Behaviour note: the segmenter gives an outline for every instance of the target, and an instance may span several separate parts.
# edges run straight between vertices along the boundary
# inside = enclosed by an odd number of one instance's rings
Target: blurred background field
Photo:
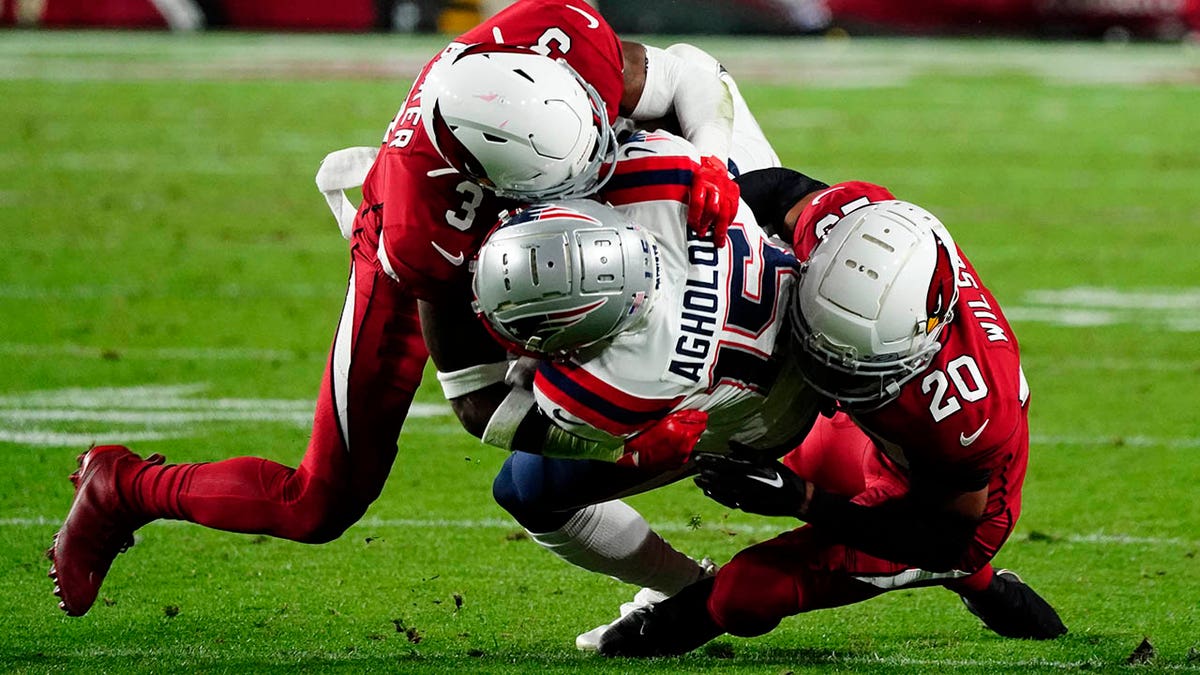
[[[941,215],[1014,321],[1031,386],[1033,447],[1022,522],[996,562],[1016,569],[1059,608],[1072,633],[1049,645],[1003,640],[985,630],[949,592],[932,589],[895,593],[861,605],[793,618],[759,640],[721,639],[714,648],[685,658],[634,664],[610,662],[574,651],[573,636],[607,619],[635,590],[573,569],[540,550],[490,500],[490,482],[503,457],[461,432],[428,375],[387,488],[365,519],[337,542],[316,547],[155,522],[117,562],[95,610],[80,620],[60,616],[41,555],[69,504],[74,457],[91,442],[120,442],[182,462],[256,454],[294,465],[303,453],[317,385],[345,290],[346,248],[312,181],[317,164],[330,149],[377,143],[417,68],[447,40],[440,36],[0,30],[0,562],[0,670],[23,672],[323,671],[464,672],[806,672],[1001,672],[1122,668],[1145,637],[1156,651],[1138,670],[1200,671],[1200,509],[1200,415],[1195,414],[1200,367],[1200,50],[1187,42],[1135,43],[812,36],[687,37],[725,62],[786,164],[830,181],[866,178]],[[729,512],[685,483],[632,500],[681,549],[720,560],[791,525]],[[679,37],[639,36],[663,47]]]

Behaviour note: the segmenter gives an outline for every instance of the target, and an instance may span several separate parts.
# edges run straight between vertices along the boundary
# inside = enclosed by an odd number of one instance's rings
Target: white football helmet
[[[818,391],[845,404],[882,404],[897,396],[905,383],[928,366],[940,348],[939,335],[952,318],[957,296],[957,249],[944,225],[927,210],[901,200],[873,203],[849,213],[827,231],[804,264],[790,313],[804,378]]]
[[[538,355],[565,356],[632,328],[648,311],[658,283],[656,246],[652,235],[610,207],[586,199],[536,205],[504,217],[479,250],[475,265],[473,287],[475,296],[474,309],[500,339],[521,351]]]
[[[439,153],[454,169],[501,196],[529,202],[578,197],[594,192],[610,177],[615,165],[616,137],[608,121],[604,100],[563,60],[555,60],[522,47],[478,43],[442,57],[428,72],[421,92],[421,115],[426,131]]]

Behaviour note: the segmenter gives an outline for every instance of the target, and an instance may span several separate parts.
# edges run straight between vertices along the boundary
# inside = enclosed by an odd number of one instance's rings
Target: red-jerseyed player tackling
[[[116,555],[132,543],[133,531],[155,518],[180,519],[227,531],[265,534],[310,543],[331,541],[357,521],[380,492],[397,452],[397,439],[427,359],[417,301],[433,315],[440,311],[470,313],[466,264],[502,208],[546,194],[586,192],[603,182],[599,171],[617,113],[652,119],[672,111],[685,132],[708,156],[691,185],[692,222],[701,231],[728,225],[738,193],[725,171],[732,126],[729,90],[714,69],[693,66],[662,50],[620,42],[603,18],[585,4],[548,0],[524,0],[460,37],[422,71],[391,126],[363,184],[363,203],[338,219],[350,243],[351,261],[347,294],[318,396],[311,440],[297,469],[254,456],[209,463],[166,465],[158,454],[143,459],[121,446],[97,446],[81,456],[73,505],[49,552],[61,608],[74,617],[88,612]],[[571,103],[542,110],[551,117],[531,118],[541,133],[563,128],[562,119],[572,119],[574,136],[536,136],[515,153],[471,156],[481,145],[503,134],[472,134],[471,118],[449,120],[437,148],[420,113],[435,98],[452,111],[451,91],[428,92],[434,62],[457,63],[487,82],[491,56],[527,62],[530,69],[510,68],[507,79],[481,95],[500,94],[537,70],[543,81],[529,83],[546,99]],[[475,362],[452,368],[463,400],[491,385],[503,387],[496,369]],[[471,320],[475,338],[486,347],[470,352],[502,363],[503,354]],[[496,95],[494,104],[514,103],[519,97]],[[469,45],[523,45],[527,51]]]
[[[807,382],[838,404],[835,416],[820,419],[804,443],[779,464],[698,453],[698,485],[718,502],[756,514],[797,517],[810,524],[742,551],[717,573],[658,604],[635,612],[616,623],[598,640],[601,653],[618,657],[685,653],[724,632],[750,637],[771,631],[785,616],[862,601],[896,588],[941,584],[959,592],[969,608],[1002,636],[1049,639],[1067,632],[1053,608],[1011,572],[993,572],[990,562],[1017,523],[1029,448],[1027,417],[1029,390],[1021,369],[1016,339],[1000,308],[939,220],[920,207],[896,200],[886,189],[866,183],[842,183],[769,208],[795,226],[794,239],[803,270],[792,307],[793,346]],[[776,196],[796,195],[783,179]]]

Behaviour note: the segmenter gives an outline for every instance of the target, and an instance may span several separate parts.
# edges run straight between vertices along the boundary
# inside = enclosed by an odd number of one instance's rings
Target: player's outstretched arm
[[[605,443],[570,433],[555,424],[539,411],[527,377],[519,377],[520,362],[508,360],[505,349],[489,335],[468,305],[450,300],[436,303],[420,300],[418,306],[424,340],[436,367],[443,392],[465,430],[489,444],[510,451],[516,450],[559,457],[616,461],[623,453],[621,439]]]
[[[701,155],[712,155],[722,163],[727,161],[732,143],[733,113],[732,97],[725,83],[720,79],[715,60],[702,52],[695,50],[712,61],[714,68],[680,56],[676,53],[635,42],[622,41],[622,54],[624,61],[624,91],[620,106],[621,114],[637,121],[655,120],[671,115],[677,119],[683,136],[696,146]]]
[[[735,180],[739,185],[742,199],[750,208],[760,226],[770,234],[778,236],[790,244],[794,239],[793,235],[797,220],[803,208],[809,204],[816,193],[829,187],[826,183],[791,169],[780,167],[773,167],[744,173]]]
[[[420,299],[418,306],[423,336],[431,357],[438,371],[438,378],[448,401],[465,429],[474,436],[482,437],[488,423],[510,392],[510,387],[504,382],[509,365],[505,350],[490,337],[467,303],[448,300],[435,303]]]
[[[696,147],[702,157],[699,167],[694,171],[689,200],[688,225],[701,236],[711,232],[718,246],[723,245],[726,232],[737,212],[739,189],[728,172],[727,162],[731,145],[734,113],[732,95],[719,75],[719,65],[712,57],[697,49],[670,51],[626,41],[622,43],[624,66],[624,92],[620,107],[622,114],[634,120],[656,120],[672,114],[678,122],[682,135]]]

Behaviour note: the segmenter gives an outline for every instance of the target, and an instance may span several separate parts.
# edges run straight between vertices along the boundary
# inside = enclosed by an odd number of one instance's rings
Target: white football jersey
[[[662,131],[636,133],[619,148],[617,169],[600,196],[656,238],[659,285],[646,318],[637,329],[621,333],[599,352],[582,361],[541,363],[535,378],[534,393],[541,410],[564,429],[579,436],[608,441],[633,435],[675,410],[697,409],[709,412],[708,428],[696,449],[722,452],[730,441],[761,449],[790,450],[806,433],[816,415],[816,399],[788,358],[784,330],[787,304],[798,274],[798,264],[788,247],[777,239],[771,240],[757,224],[749,208],[742,202],[724,246],[718,249],[711,239],[697,237],[686,224],[688,192],[699,158],[693,147],[683,139]]]

